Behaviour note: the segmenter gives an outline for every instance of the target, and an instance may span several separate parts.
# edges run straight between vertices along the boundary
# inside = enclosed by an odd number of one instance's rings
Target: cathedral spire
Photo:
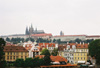
[[[25,34],[28,35],[29,34],[28,27],[26,27],[26,31]]]

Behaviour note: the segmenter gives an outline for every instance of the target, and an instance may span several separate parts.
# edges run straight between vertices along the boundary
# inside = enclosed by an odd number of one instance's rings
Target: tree
[[[16,59],[15,63],[13,64],[17,67],[23,67],[24,65],[24,60],[22,59]]]
[[[49,65],[51,61],[50,57],[50,53],[48,49],[43,49],[41,53],[41,55],[45,55],[43,59],[44,59],[44,65]]]
[[[56,39],[53,39],[53,42],[56,42]]]
[[[89,54],[92,56],[90,57],[95,57],[96,59],[96,64],[100,64],[100,39],[92,41],[89,45]]]
[[[74,40],[76,41],[75,42],[79,43],[83,41],[82,40],[78,38]]]
[[[50,56],[50,53],[48,49],[43,49],[41,53],[41,55],[46,55]]]
[[[6,41],[10,42],[10,40],[7,36]]]
[[[57,43],[60,44],[61,43],[61,39],[57,39]]]
[[[24,64],[25,67],[30,67],[34,66],[32,61],[34,60],[31,58],[26,58]]]
[[[44,59],[44,65],[50,65],[51,60],[49,55],[45,55],[43,59]]]
[[[6,42],[4,40],[4,39],[0,38],[0,65],[1,65],[1,64],[4,61],[3,57],[4,57],[4,51],[3,50]],[[1,66],[0,66],[1,67]]]
[[[55,47],[51,54],[54,56],[57,56],[58,52],[58,49],[56,48]]]

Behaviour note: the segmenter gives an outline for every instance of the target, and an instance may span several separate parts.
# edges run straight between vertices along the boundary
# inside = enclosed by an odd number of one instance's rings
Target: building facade
[[[74,53],[74,64],[83,63],[87,62],[88,52],[88,44],[77,44],[76,47],[76,49]]]
[[[28,49],[27,51],[24,47],[20,46],[5,46],[4,49],[5,54],[4,57],[5,55],[5,60],[8,62],[14,62],[16,59],[21,58],[25,60],[25,59],[29,57],[29,54]]]

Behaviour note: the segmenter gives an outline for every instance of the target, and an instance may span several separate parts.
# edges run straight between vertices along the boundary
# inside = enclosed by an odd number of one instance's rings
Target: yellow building
[[[24,47],[20,46],[5,46],[4,48],[5,56],[5,60],[8,62],[12,62],[16,60],[18,58],[23,58],[24,60],[29,57],[29,54],[28,49],[27,51]]]
[[[77,44],[76,47],[76,49],[74,53],[74,64],[83,63],[87,62],[88,52],[88,44]]]

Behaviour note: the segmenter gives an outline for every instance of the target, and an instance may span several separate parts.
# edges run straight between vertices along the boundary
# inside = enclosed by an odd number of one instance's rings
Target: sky
[[[32,24],[34,28],[34,29],[43,30],[47,33],[52,33],[54,35],[59,35],[61,30],[62,31],[63,31],[65,35],[77,35],[81,34],[90,35],[100,35],[100,0],[0,0],[0,35],[4,35],[19,34],[24,34],[25,32],[26,27],[28,27]]]

